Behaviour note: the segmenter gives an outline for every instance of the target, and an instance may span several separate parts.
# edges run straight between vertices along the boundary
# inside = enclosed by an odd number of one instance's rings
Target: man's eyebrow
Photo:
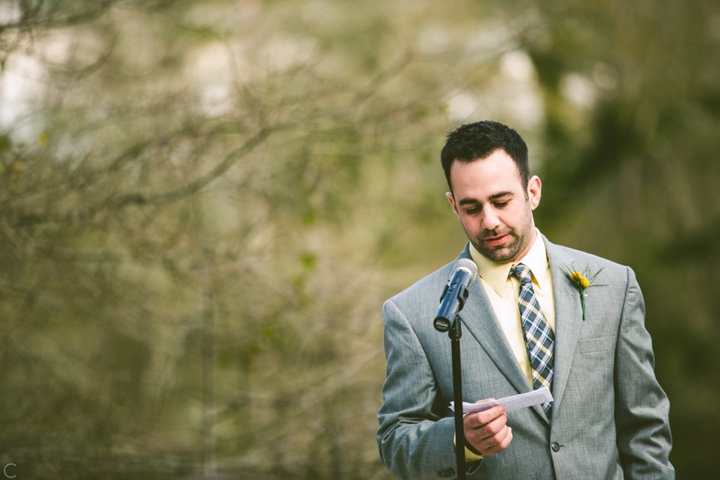
[[[508,196],[512,196],[513,194],[513,192],[509,191],[503,191],[505,192],[501,192],[491,195],[489,198],[489,200],[496,200],[503,197]]]
[[[512,196],[514,192],[508,191],[499,192],[492,195],[488,198],[489,202],[507,196]],[[457,203],[462,206],[472,204],[476,204],[481,203],[477,199],[471,198],[464,198]]]

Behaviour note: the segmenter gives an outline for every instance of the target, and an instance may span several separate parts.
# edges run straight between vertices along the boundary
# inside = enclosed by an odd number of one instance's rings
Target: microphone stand
[[[462,337],[461,322],[459,315],[456,315],[452,325],[447,325],[447,320],[441,318],[435,319],[434,326],[439,332],[443,332],[447,331],[452,345],[452,359],[454,404],[455,436],[455,445],[457,464],[457,470],[458,480],[466,480],[465,442],[463,418],[462,393],[462,380],[460,346],[460,338]],[[458,312],[463,308],[464,303],[468,296],[468,292],[465,287],[461,292],[458,292],[459,305]],[[446,287],[445,292],[449,289]]]

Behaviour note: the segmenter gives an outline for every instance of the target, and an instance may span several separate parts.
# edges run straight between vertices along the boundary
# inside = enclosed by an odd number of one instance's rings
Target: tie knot
[[[531,283],[532,280],[530,268],[525,265],[521,263],[517,263],[510,271],[511,275],[515,276],[519,280],[521,285],[527,283]]]

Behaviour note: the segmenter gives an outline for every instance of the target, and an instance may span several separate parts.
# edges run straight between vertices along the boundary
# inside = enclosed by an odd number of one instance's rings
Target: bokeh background
[[[374,436],[385,363],[382,348],[381,301],[456,257],[466,240],[444,197],[446,188],[438,157],[446,133],[462,123],[491,118],[514,126],[529,142],[532,169],[544,179],[543,201],[535,216],[538,226],[552,241],[583,249],[635,268],[647,302],[647,326],[654,339],[657,375],[670,397],[674,448],[671,458],[680,478],[716,478],[720,426],[719,295],[720,273],[720,4],[709,0],[452,1],[408,0],[0,0],[0,464],[14,463],[16,478],[111,479],[391,479],[380,462]]]

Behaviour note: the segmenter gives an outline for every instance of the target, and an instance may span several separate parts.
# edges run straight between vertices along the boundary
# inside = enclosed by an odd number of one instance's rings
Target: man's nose
[[[492,208],[488,208],[483,211],[482,223],[481,225],[483,229],[491,231],[496,229],[500,224],[500,222],[497,214]]]

